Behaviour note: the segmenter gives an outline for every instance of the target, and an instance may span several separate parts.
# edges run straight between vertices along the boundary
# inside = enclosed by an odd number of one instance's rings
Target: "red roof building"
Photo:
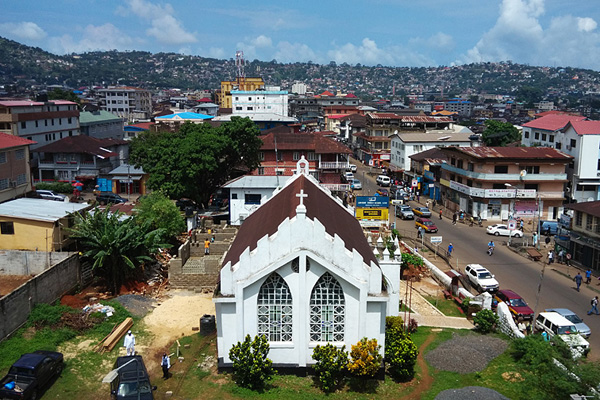
[[[0,203],[21,196],[32,190],[30,167],[29,146],[35,144],[33,141],[6,133],[0,133]]]

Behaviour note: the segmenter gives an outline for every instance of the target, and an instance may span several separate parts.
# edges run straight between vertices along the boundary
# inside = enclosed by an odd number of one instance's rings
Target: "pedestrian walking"
[[[417,202],[420,203],[420,192],[417,192],[416,196],[417,198]]]
[[[430,202],[429,198],[426,202],[426,207],[429,208],[430,206]]]
[[[564,249],[561,248],[558,254],[558,259],[559,263],[563,264],[564,262],[564,257],[565,253]]]
[[[537,245],[538,240],[538,236],[537,232],[533,232],[532,236],[533,246],[534,247],[538,246]]]
[[[549,341],[549,339],[548,335],[546,331],[544,331],[542,332],[542,336],[544,340],[545,341]]]
[[[422,233],[423,228],[420,225],[418,228],[418,233],[417,238],[422,238],[423,231]]]
[[[598,296],[595,296],[591,301],[591,305],[592,307],[590,311],[588,311],[587,315],[591,315],[593,313],[597,314],[595,315],[600,315],[600,313],[598,309]]]
[[[168,354],[166,353],[164,353],[161,360],[161,365],[163,373],[163,379],[168,379],[169,375],[170,362],[170,358]]]
[[[520,221],[520,229],[523,230],[524,224],[524,222],[522,218]]]
[[[451,242],[448,247],[448,257],[452,257],[451,256],[453,250],[453,246]]]
[[[546,236],[545,241],[545,242],[546,247],[545,245],[546,249],[550,243],[551,240],[550,236]]]
[[[456,225],[457,220],[458,216],[456,212],[454,212],[453,217],[453,222],[452,220],[453,225]]]
[[[209,255],[210,251],[210,245],[211,243],[209,239],[207,237],[204,242],[205,255]]]
[[[435,199],[433,199],[432,204],[432,205],[434,209],[437,203]]]
[[[550,251],[549,249],[548,256],[548,264],[552,264],[554,261],[554,253],[552,249]]]
[[[443,213],[443,209],[441,208],[440,207],[439,214],[439,219],[442,220]]]
[[[576,282],[577,288],[578,293],[580,290],[580,286],[582,282],[583,278],[579,272],[578,272],[574,279],[574,281]]]
[[[585,273],[586,275],[586,282],[584,283],[589,284],[591,281],[592,272],[590,268],[588,268]]]
[[[124,346],[126,349],[126,354],[127,356],[131,356],[135,355],[135,336],[133,335],[131,330],[129,330],[124,340]]]

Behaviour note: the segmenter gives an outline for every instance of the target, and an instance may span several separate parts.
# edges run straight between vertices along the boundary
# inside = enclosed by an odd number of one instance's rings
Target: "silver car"
[[[570,310],[565,308],[554,308],[550,309],[546,309],[545,312],[555,312],[561,315],[574,324],[576,328],[578,333],[585,338],[588,338],[591,334],[591,329],[583,321],[579,316]]]
[[[357,190],[361,190],[362,188],[362,186],[361,181],[355,178],[351,181],[350,180],[351,187],[352,189]]]
[[[64,201],[67,197],[66,195],[58,193],[56,193],[51,190],[36,190],[37,195],[41,198],[44,199],[58,201]]]

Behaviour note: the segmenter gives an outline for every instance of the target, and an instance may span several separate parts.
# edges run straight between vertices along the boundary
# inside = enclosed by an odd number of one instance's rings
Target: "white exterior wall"
[[[21,107],[10,107],[12,114],[44,113],[44,117],[36,120],[23,121],[26,127],[22,127],[21,122],[17,122],[13,124],[13,134],[38,142],[30,146],[31,150],[45,145],[69,136],[75,136],[80,134],[79,119],[77,116],[70,117],[61,117],[63,118],[53,117],[52,113],[58,111],[71,111],[76,110],[76,105],[70,105],[66,104],[58,105],[51,104],[49,105],[40,105]]]
[[[283,364],[291,366],[305,366],[313,362],[311,355],[315,345],[324,343],[310,342],[309,306],[310,296],[317,281],[327,271],[338,280],[345,294],[345,344],[347,348],[364,337],[377,339],[383,355],[385,340],[385,316],[398,314],[399,262],[386,259],[382,268],[374,264],[367,265],[357,250],[349,251],[339,236],[330,236],[319,221],[308,219],[299,205],[295,218],[283,220],[275,234],[261,238],[254,250],[245,249],[236,264],[227,263],[221,270],[221,294],[214,299],[217,313],[218,356],[226,364],[231,363],[228,354],[232,346],[249,334],[253,337],[257,332],[257,298],[260,287],[271,273],[276,272],[285,280],[291,291],[293,304],[293,342],[272,342],[269,356],[275,364]],[[298,256],[300,261],[298,274],[292,271],[291,263]],[[389,271],[385,277],[387,284],[387,292],[381,292],[383,271]],[[310,270],[306,270],[306,259],[310,260]]]
[[[582,202],[594,200],[600,200],[600,185],[578,185],[587,181],[596,182],[600,182],[600,171],[598,167],[598,160],[600,160],[600,135],[594,135],[590,134],[584,135],[578,135],[572,127],[569,127],[567,131],[559,136],[562,147],[561,151],[574,157],[574,166],[573,171],[569,170],[569,179],[572,184],[573,192],[571,195],[572,199],[578,202]],[[571,139],[575,140],[575,147],[570,147]],[[585,190],[577,190],[582,188]]]
[[[298,83],[294,83],[291,88],[291,92],[300,95],[305,95],[307,91],[307,86],[305,83],[297,82]]]
[[[231,225],[240,226],[242,222],[239,217],[246,218],[259,207],[259,205],[253,204],[245,204],[245,194],[261,194],[261,204],[265,202],[273,193],[274,189],[270,188],[237,189],[232,188],[230,190],[230,198],[229,202],[230,206],[230,221]],[[237,194],[237,199],[233,199],[233,194]]]
[[[409,171],[411,166],[411,161],[410,156],[414,155],[433,148],[438,147],[460,146],[462,147],[471,146],[471,142],[466,142],[462,141],[458,142],[447,141],[431,142],[424,142],[420,143],[412,142],[405,143],[398,137],[394,135],[391,138],[391,156],[390,163],[397,168]]]
[[[256,113],[260,114],[271,113],[287,117],[288,115],[288,91],[231,91],[232,101],[232,114],[242,113],[246,114],[251,113]]]

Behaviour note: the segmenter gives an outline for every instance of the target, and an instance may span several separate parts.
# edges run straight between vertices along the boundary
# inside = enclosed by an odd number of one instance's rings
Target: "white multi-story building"
[[[467,128],[455,125],[454,127],[467,129],[466,131],[460,130],[434,130],[426,132],[406,132],[396,133],[391,136],[391,144],[390,164],[393,170],[402,171],[409,171],[411,168],[411,156],[436,147],[459,146],[466,147],[479,146],[480,142],[470,138],[474,133]]]
[[[152,114],[152,110],[151,91],[133,87],[111,87],[97,90],[99,97],[99,103],[101,108],[129,121],[136,121],[149,119]]]
[[[273,114],[288,117],[288,92],[280,90],[278,87],[269,87],[265,90],[245,91],[231,90],[232,102],[232,114]]]
[[[43,102],[37,102],[29,100],[15,100],[11,101],[0,101],[0,132],[22,137],[37,142],[29,147],[33,149],[48,144],[66,137],[79,135],[80,131],[79,120],[79,113],[76,102],[58,100]]]
[[[521,143],[525,146],[532,146],[555,147],[556,136],[570,121],[581,121],[587,119],[585,117],[577,115],[563,114],[550,114],[526,123],[522,125],[522,138]],[[557,147],[560,151],[562,149]]]
[[[291,88],[291,92],[298,95],[306,95],[307,91],[307,86],[305,83],[299,82],[297,82],[293,84]]]

